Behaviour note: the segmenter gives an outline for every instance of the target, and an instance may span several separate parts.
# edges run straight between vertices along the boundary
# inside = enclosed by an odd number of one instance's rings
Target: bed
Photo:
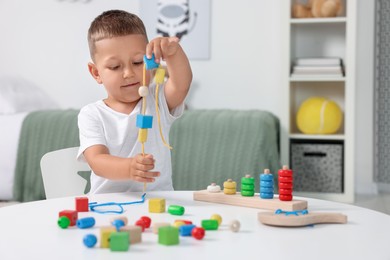
[[[235,179],[240,186],[240,178],[247,174],[254,176],[256,180],[255,185],[258,191],[259,175],[267,167],[275,174],[280,167],[279,152],[279,120],[271,112],[258,110],[248,110],[244,111],[223,109],[224,110],[187,110],[181,118],[173,124],[169,138],[170,143],[173,147],[172,159],[173,182],[175,190],[197,190],[206,188],[212,181],[221,184],[228,178]],[[32,111],[18,111],[5,115],[0,115],[1,137],[1,147],[3,156],[0,166],[1,174],[0,191],[0,200],[31,201],[45,199],[42,179],[39,164],[41,158],[46,152],[79,145],[77,122],[78,109],[56,109],[52,108],[36,109]]]

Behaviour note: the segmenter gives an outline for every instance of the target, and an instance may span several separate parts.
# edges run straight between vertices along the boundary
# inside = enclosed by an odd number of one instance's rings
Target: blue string
[[[146,193],[144,193],[139,201],[125,202],[120,203],[116,202],[110,202],[98,204],[97,202],[90,202],[89,205],[90,210],[97,213],[104,214],[110,213],[121,214],[124,212],[123,206],[126,205],[139,204],[144,203],[145,199]],[[101,207],[106,207],[109,206],[116,206],[120,209],[116,210],[100,210],[94,208]]]

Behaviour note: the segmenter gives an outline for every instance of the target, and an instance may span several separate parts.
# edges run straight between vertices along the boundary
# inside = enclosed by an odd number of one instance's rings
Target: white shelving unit
[[[299,141],[327,142],[331,141],[342,142],[343,146],[343,154],[342,165],[343,169],[342,184],[342,191],[337,193],[329,192],[294,192],[295,195],[345,202],[354,202],[354,173],[355,101],[356,30],[356,22],[357,4],[356,0],[344,0],[345,13],[342,17],[330,18],[303,18],[299,19],[291,17],[291,10],[293,3],[305,0],[288,0],[283,3],[284,20],[283,25],[283,48],[282,52],[283,62],[283,72],[282,79],[285,90],[283,94],[283,112],[281,118],[281,163],[291,165],[290,153],[292,140]],[[337,133],[329,135],[307,135],[300,132],[296,125],[296,115],[300,105],[303,101],[312,96],[323,96],[335,101],[342,109],[344,118],[342,127]],[[297,58],[305,58],[307,57],[340,57],[343,61],[345,76],[332,78],[326,77],[318,77],[314,78],[291,76],[292,62]]]

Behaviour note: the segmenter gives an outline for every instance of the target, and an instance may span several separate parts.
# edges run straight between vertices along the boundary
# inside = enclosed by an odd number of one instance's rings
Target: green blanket
[[[56,150],[69,147],[79,146],[79,140],[77,122],[77,117],[79,110],[51,110],[49,111],[39,111],[30,113],[25,119],[23,123],[19,141],[16,170],[15,169],[14,194],[14,199],[21,202],[45,199],[43,184],[40,168],[40,159],[45,153]]]
[[[237,190],[240,190],[241,177],[249,174],[255,178],[256,193],[259,191],[259,175],[266,168],[270,169],[272,173],[276,173],[280,169],[278,135],[279,137],[279,120],[270,112],[255,110],[244,111],[230,110],[195,110],[185,112],[183,116],[173,124],[170,134],[170,142],[173,147],[172,154],[173,180],[174,188],[178,190],[197,190],[204,189],[214,181],[222,187],[223,182],[230,178],[237,182]]]

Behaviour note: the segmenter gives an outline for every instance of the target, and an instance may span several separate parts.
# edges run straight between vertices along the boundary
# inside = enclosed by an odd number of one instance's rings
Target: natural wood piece
[[[336,223],[343,224],[347,223],[347,216],[339,213],[321,213],[317,212],[313,213],[309,213],[304,215],[299,215],[297,216],[292,214],[288,215],[284,214],[285,213],[277,214],[270,212],[258,212],[258,220],[262,223],[267,225],[292,227],[305,226],[314,224],[329,223]]]
[[[226,204],[238,206],[249,207],[263,209],[268,209],[273,210],[280,209],[288,211],[302,210],[307,208],[307,201],[303,200],[281,201],[276,196],[272,199],[261,199],[258,193],[254,197],[244,197],[238,192],[234,195],[227,195],[222,192],[214,193],[209,192],[206,190],[202,190],[200,191],[195,191],[193,194],[193,199],[199,201],[204,201],[208,202]]]

